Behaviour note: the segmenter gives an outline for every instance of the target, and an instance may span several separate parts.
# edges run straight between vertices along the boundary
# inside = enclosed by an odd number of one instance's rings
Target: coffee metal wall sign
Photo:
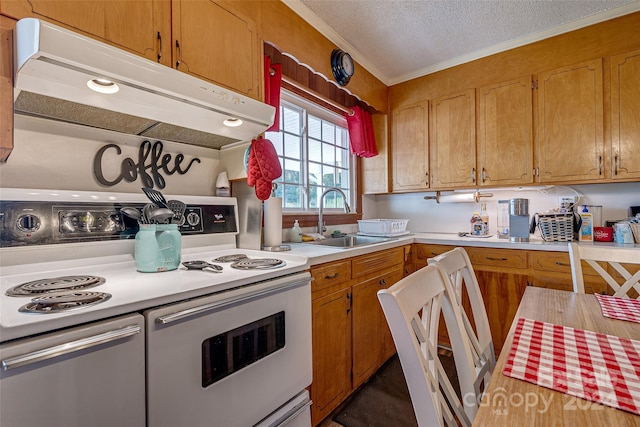
[[[127,156],[120,162],[120,173],[114,180],[108,180],[103,174],[103,159],[109,156],[120,156],[122,152],[121,148],[115,144],[108,144],[99,149],[94,158],[93,168],[96,179],[103,186],[113,186],[124,180],[128,182],[133,182],[140,178],[142,186],[146,187],[163,189],[167,185],[161,172],[168,176],[177,173],[182,175],[187,173],[194,163],[201,163],[200,158],[193,158],[185,166],[185,156],[177,153],[174,158],[171,154],[162,154],[163,146],[159,140],[153,144],[148,140],[142,142],[139,148],[137,162]]]

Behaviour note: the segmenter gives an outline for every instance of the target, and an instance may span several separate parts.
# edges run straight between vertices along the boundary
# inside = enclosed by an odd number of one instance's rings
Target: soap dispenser
[[[290,241],[294,243],[298,243],[302,242],[302,231],[299,225],[299,224],[298,220],[295,220],[292,228],[290,231]]]
[[[593,241],[593,218],[592,213],[589,212],[587,206],[583,206],[583,210],[580,213],[581,220],[581,224],[579,234],[579,241]]]

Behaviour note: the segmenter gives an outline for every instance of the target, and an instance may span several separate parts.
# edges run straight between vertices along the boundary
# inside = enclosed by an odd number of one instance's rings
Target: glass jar
[[[164,271],[174,270],[178,268],[181,260],[181,234],[178,228],[177,224],[158,224],[156,227],[156,238],[159,249],[159,264]]]
[[[138,233],[136,233],[134,254],[137,270],[141,272],[153,272],[162,271],[158,262],[160,253],[157,240],[156,239],[156,224],[140,224]]]
[[[486,231],[486,225],[483,221],[479,213],[478,212],[474,212],[472,217],[470,221],[470,235],[483,235],[487,234]]]

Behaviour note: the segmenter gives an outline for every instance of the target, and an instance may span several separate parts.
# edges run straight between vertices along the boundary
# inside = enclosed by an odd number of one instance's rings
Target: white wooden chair
[[[451,289],[445,273],[439,266],[427,266],[404,278],[389,288],[378,291],[378,296],[393,337],[409,391],[416,418],[420,427],[443,426],[470,426],[478,409],[472,388],[461,386],[462,400],[458,397],[438,357],[438,332],[440,316],[442,312],[451,342],[459,378],[471,375],[474,369],[468,340],[464,338],[462,318],[456,304],[452,303]]]
[[[630,247],[614,246],[599,246],[588,244],[569,243],[569,252],[572,274],[574,292],[579,293],[585,293],[584,280],[581,260],[584,261],[598,273],[607,283],[614,293],[614,296],[630,298],[629,291],[633,288],[638,294],[637,299],[640,299],[640,269],[633,274],[626,269],[622,264],[635,264],[640,265],[640,249]],[[608,263],[615,271],[621,275],[624,280],[619,282],[599,263]]]
[[[496,364],[495,352],[489,323],[483,299],[473,267],[466,251],[461,246],[449,251],[427,261],[429,265],[437,264],[441,266],[448,276],[455,295],[456,302],[460,310],[467,338],[470,344],[475,370],[471,378],[461,378],[461,382],[472,382],[478,403],[479,402],[488,384]],[[471,313],[467,313],[462,303],[464,295],[468,296]],[[468,315],[471,314],[473,319],[473,325]]]

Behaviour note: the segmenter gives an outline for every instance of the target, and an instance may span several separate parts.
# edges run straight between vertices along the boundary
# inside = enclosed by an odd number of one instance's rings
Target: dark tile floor
[[[417,424],[406,383],[398,357],[394,355],[358,390],[340,407],[319,426],[321,427],[415,427]],[[453,384],[457,387],[457,378],[453,358],[450,351],[441,349],[439,353],[441,361]]]

